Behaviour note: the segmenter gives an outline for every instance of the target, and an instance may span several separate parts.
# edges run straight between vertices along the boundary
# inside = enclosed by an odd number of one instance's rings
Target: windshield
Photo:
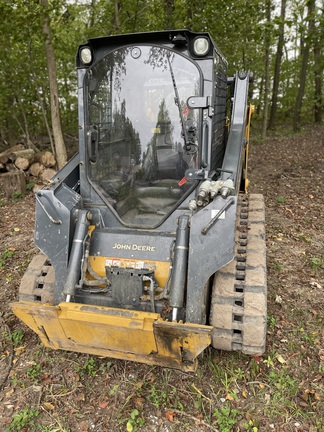
[[[189,187],[188,182],[181,186],[179,182],[184,176],[186,169],[197,167],[198,131],[198,110],[189,110],[187,106],[187,98],[200,95],[200,76],[197,67],[188,59],[166,48],[147,46],[121,48],[109,54],[87,71],[85,80],[87,99],[88,149],[90,160],[89,176],[94,185],[114,208],[123,222],[130,225],[152,227],[158,225],[174,208],[187,192]]]

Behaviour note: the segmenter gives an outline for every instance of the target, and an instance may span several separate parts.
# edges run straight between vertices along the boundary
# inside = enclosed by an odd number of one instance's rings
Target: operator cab
[[[183,182],[186,171],[198,169],[201,157],[202,114],[201,109],[192,109],[188,105],[188,99],[203,96],[204,90],[204,80],[197,56],[190,49],[193,40],[199,39],[197,35],[184,30],[183,34],[164,32],[156,33],[163,41],[155,40],[155,33],[148,34],[146,40],[133,44],[129,35],[119,36],[117,41],[112,41],[110,45],[98,44],[98,40],[90,39],[88,45],[80,47],[77,61],[79,67],[83,68],[82,79],[83,93],[81,111],[84,123],[85,137],[86,178],[102,199],[118,217],[123,225],[140,228],[153,228],[159,226],[179,205],[195,186],[192,182]],[[214,52],[205,33],[200,39],[209,44],[204,56]]]

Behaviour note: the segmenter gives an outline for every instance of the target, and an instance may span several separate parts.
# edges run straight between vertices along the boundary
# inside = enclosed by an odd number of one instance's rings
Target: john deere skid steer
[[[37,333],[47,347],[81,352],[177,368],[188,371],[195,370],[197,357],[209,344],[218,349],[233,350],[255,355],[263,353],[265,346],[266,320],[266,292],[264,203],[261,195],[247,195],[247,171],[249,128],[253,107],[248,104],[249,72],[227,76],[227,62],[208,33],[195,33],[185,30],[176,30],[96,38],[79,47],[77,58],[79,114],[79,151],[53,179],[50,185],[36,194],[35,241],[42,253],[32,260],[21,282],[19,301],[11,305],[15,314]]]

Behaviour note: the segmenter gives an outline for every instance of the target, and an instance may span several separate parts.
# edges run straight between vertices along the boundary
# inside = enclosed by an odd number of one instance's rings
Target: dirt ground
[[[1,190],[0,197],[0,431],[94,432],[119,431],[252,431],[324,431],[324,425],[324,311],[324,208],[323,204],[324,162],[324,127],[307,127],[297,135],[273,133],[263,144],[253,132],[250,156],[250,192],[264,194],[266,205],[268,296],[268,327],[267,350],[263,356],[251,358],[240,354],[207,350],[195,375],[162,368],[69,352],[53,351],[43,347],[36,336],[12,314],[9,304],[17,299],[20,280],[29,262],[37,251],[33,243],[34,213],[34,196],[30,192],[26,197],[6,200]]]

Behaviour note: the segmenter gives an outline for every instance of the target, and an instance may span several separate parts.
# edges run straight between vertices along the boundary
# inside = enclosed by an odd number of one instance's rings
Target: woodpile
[[[56,173],[55,167],[56,165],[56,161],[54,155],[49,151],[36,152],[31,148],[26,149],[23,144],[18,144],[0,153],[0,179],[4,190],[7,196],[8,197],[12,196],[12,193],[17,192],[24,194],[26,191],[26,182],[31,182],[31,181],[45,185]],[[37,189],[42,187],[38,185]]]

